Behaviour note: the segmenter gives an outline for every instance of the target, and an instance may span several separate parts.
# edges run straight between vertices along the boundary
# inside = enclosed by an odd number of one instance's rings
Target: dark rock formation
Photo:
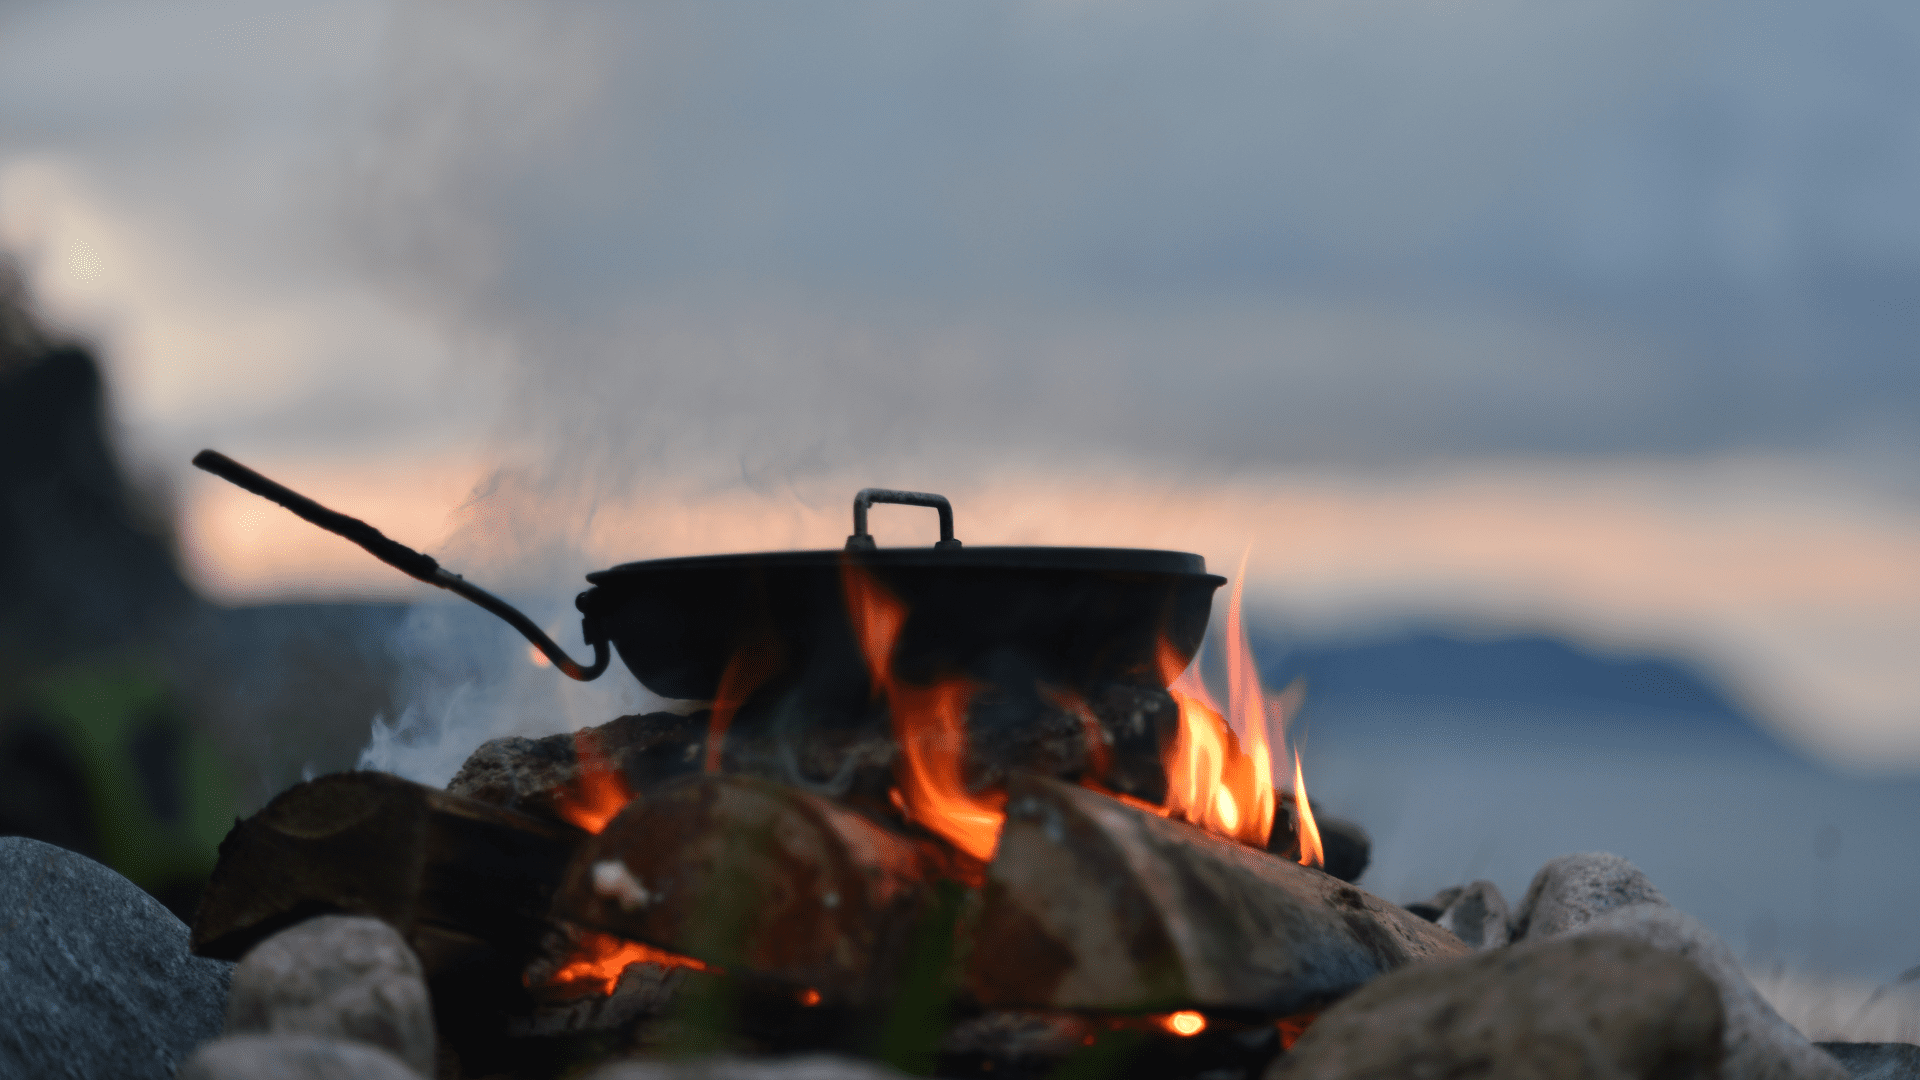
[[[0,843],[0,987],[0,1076],[47,1078],[125,1077],[169,1080],[177,1063],[195,1046],[219,1034],[232,964],[188,955],[188,928],[144,891],[111,870],[80,855],[30,839],[5,836]]]

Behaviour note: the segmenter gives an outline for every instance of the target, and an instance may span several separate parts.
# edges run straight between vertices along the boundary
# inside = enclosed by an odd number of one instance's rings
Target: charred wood
[[[974,790],[997,787],[1016,771],[1073,780],[1088,777],[1115,791],[1154,803],[1164,802],[1167,788],[1162,756],[1178,722],[1178,710],[1164,690],[1115,684],[1083,700],[1034,688],[1013,692],[997,684],[984,687],[969,705],[965,779]],[[713,713],[706,709],[686,714],[664,712],[627,716],[579,732],[535,738],[513,736],[492,740],[477,748],[448,785],[449,793],[551,819],[565,820],[558,807],[580,778],[578,744],[589,741],[632,792],[642,793],[704,769]],[[896,744],[883,702],[853,716],[818,714],[801,688],[771,686],[744,704],[728,722],[714,762],[722,774],[762,777],[886,815]]]
[[[1318,805],[1309,800],[1322,845],[1325,872],[1348,883],[1357,882],[1370,862],[1371,840],[1369,834],[1358,824],[1325,815]],[[1266,850],[1291,861],[1298,861],[1301,855],[1298,835],[1298,811],[1294,795],[1290,792],[1277,792],[1274,822]]]
[[[933,841],[895,833],[836,803],[794,788],[746,777],[706,776],[679,781],[635,800],[575,854],[553,906],[554,917],[690,957],[733,973],[777,980],[830,1006],[882,1005],[900,976],[918,921],[936,906],[935,880],[955,873],[954,857]]]
[[[433,974],[437,963],[482,946],[505,953],[531,955],[548,929],[547,908],[573,849],[586,834],[573,827],[453,795],[379,772],[353,772],[324,777],[291,787],[253,817],[238,823],[219,847],[219,858],[193,928],[191,946],[198,955],[235,960],[267,935],[317,914],[342,913],[379,918],[405,935]]]
[[[623,716],[583,732],[534,738],[511,736],[488,741],[473,752],[446,788],[450,793],[558,821],[562,819],[555,802],[579,780],[578,740],[589,736],[606,760],[604,764],[622,773],[630,790],[642,791],[674,778],[700,771],[709,715],[702,711],[685,715],[668,712]]]
[[[1066,1008],[1142,1012],[1194,1009],[1277,1017],[1311,1011],[1384,973],[1421,960],[1469,952],[1452,934],[1336,878],[1058,781],[1022,776],[1009,783],[1008,817],[970,931],[970,955],[963,978],[967,990],[988,1008]]]

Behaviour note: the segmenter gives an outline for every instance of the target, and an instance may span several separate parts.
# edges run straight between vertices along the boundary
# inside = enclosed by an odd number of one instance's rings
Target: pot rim
[[[890,569],[1065,571],[1190,576],[1212,579],[1216,587],[1226,584],[1226,578],[1207,573],[1204,557],[1193,553],[1156,549],[1044,546],[972,546],[949,548],[895,548],[864,550],[822,549],[688,556],[630,562],[585,575],[594,585],[618,585],[627,580],[662,573],[693,571],[821,569],[848,564]]]

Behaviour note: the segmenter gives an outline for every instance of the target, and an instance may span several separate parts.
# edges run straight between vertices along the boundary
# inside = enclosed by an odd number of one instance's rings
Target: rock
[[[169,1079],[177,1062],[197,1045],[219,1034],[232,964],[189,955],[187,927],[155,899],[117,873],[85,857],[29,838],[0,836],[0,1077]]]
[[[1464,890],[1464,886],[1454,886],[1441,890],[1428,900],[1408,903],[1405,907],[1410,912],[1430,922],[1436,922],[1445,911]]]
[[[1515,941],[1550,937],[1584,924],[1607,911],[1633,904],[1666,905],[1667,901],[1638,868],[1621,857],[1607,853],[1586,853],[1563,856],[1549,861],[1538,871],[1512,920],[1512,937]]]
[[[587,1075],[586,1080],[906,1080],[904,1074],[870,1062],[830,1055],[804,1055],[785,1058],[748,1059],[733,1057],[718,1057],[677,1061],[633,1060],[610,1063]]]
[[[1438,926],[1451,931],[1465,943],[1477,951],[1505,946],[1509,940],[1509,912],[1506,902],[1496,886],[1485,880],[1478,880],[1457,891],[1435,921]]]
[[[1470,947],[1479,950],[1501,947],[1510,942],[1510,916],[1504,897],[1490,881],[1478,880],[1466,886],[1455,886],[1442,890],[1430,899],[1405,905],[1407,910],[1452,932]]]
[[[1639,903],[1598,914],[1567,935],[1574,938],[1589,935],[1626,936],[1687,959],[1697,965],[1717,985],[1726,1018],[1723,1072],[1724,1080],[1845,1080],[1848,1072],[1831,1056],[1818,1049],[1779,1015],[1750,984],[1731,950],[1696,918],[1663,904]]]
[[[354,1040],[384,1049],[421,1075],[433,1072],[435,1037],[429,997],[421,964],[398,932],[378,919],[340,915],[315,917],[270,937],[249,951],[234,971],[226,1018],[226,1034],[304,1035]]]
[[[180,1066],[176,1080],[420,1080],[420,1076],[394,1055],[374,1046],[353,1040],[311,1035],[257,1034],[225,1037],[202,1046]]]
[[[1920,1045],[1905,1043],[1872,1043],[1822,1042],[1814,1045],[1836,1059],[1847,1072],[1851,1080],[1920,1080]]]
[[[1492,950],[1469,958],[1416,965],[1382,977],[1326,1011],[1266,1073],[1267,1080],[1347,1080],[1360,1077],[1473,1077],[1477,1080],[1598,1080],[1712,1078],[1723,1047],[1723,1014],[1714,983],[1692,962],[1627,937],[1593,934]]]

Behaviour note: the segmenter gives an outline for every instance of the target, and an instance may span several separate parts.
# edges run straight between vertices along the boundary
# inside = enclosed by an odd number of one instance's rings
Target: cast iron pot
[[[905,607],[906,617],[891,658],[894,677],[918,685],[955,674],[998,685],[1034,684],[1086,694],[1113,682],[1159,687],[1158,652],[1162,641],[1189,661],[1205,633],[1213,591],[1224,583],[1197,554],[1144,549],[1043,547],[965,547],[954,537],[950,503],[942,496],[866,488],[854,500],[854,530],[844,549],[704,556],[629,563],[588,575],[592,586],[576,600],[595,662],[583,668],[518,610],[356,519],[336,513],[209,449],[194,457],[194,464],[285,506],[300,517],[349,539],[409,575],[464,596],[511,623],[567,675],[585,682],[605,672],[610,645],[645,686],[666,698],[716,698],[729,661],[749,649],[761,679],[770,677],[844,689],[870,680],[846,601],[849,575],[866,575]],[[930,548],[877,549],[866,527],[867,508],[876,501],[933,507],[940,512],[941,540]]]

